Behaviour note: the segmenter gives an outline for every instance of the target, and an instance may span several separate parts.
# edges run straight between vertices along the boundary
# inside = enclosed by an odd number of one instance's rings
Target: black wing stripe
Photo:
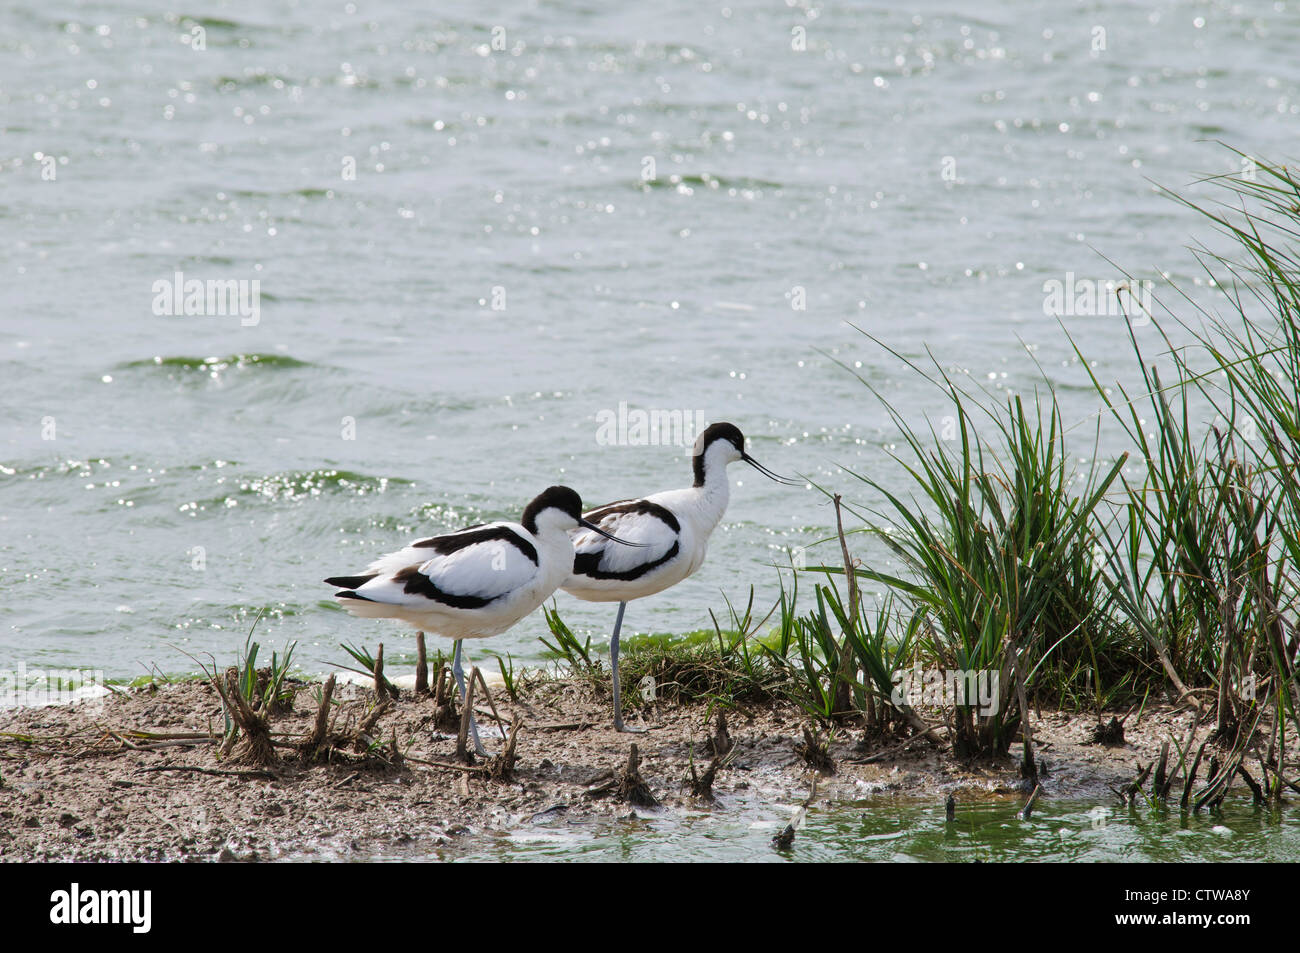
[[[628,581],[637,579],[676,557],[679,551],[679,544],[675,541],[666,553],[656,560],[642,564],[629,570],[617,571],[601,570],[599,564],[603,550],[575,554],[574,573],[596,579],[606,579]]]
[[[406,594],[415,594],[450,607],[465,609],[474,609],[486,606],[501,596],[487,597],[449,593],[439,588],[430,577],[420,572],[418,566],[409,566],[392,575],[393,582],[404,583],[403,590]]]
[[[515,547],[535,565],[539,565],[537,550],[531,543],[506,526],[486,526],[452,534],[418,540],[410,545],[419,548],[429,548],[439,555],[450,555],[470,546],[489,541],[499,540]]]
[[[680,523],[672,512],[664,507],[644,499],[636,500],[620,501],[608,504],[585,514],[586,519],[599,524],[600,520],[607,516],[625,514],[640,514],[654,516],[675,532],[680,532]]]

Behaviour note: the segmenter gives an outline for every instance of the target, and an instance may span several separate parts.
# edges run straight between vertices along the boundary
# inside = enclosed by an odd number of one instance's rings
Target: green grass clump
[[[259,668],[257,662],[260,649],[259,643],[251,641],[251,632],[238,667],[238,689],[242,697],[255,709],[263,706],[269,714],[278,714],[291,709],[296,690],[289,683],[293,654],[297,643],[289,643],[282,653],[272,651],[269,665]]]
[[[905,604],[909,630],[918,633],[919,648],[927,663],[941,669],[996,673],[999,696],[992,718],[974,719],[969,706],[959,706],[954,722],[955,744],[959,753],[1005,753],[1020,723],[1013,665],[1020,664],[1022,678],[1033,670],[1044,684],[1076,673],[1085,647],[1107,642],[1110,630],[1102,610],[1100,571],[1093,559],[1092,514],[1124,464],[1123,456],[1104,471],[1094,464],[1081,474],[1070,467],[1063,426],[1054,392],[1028,405],[1018,396],[991,408],[954,382],[935,362],[939,384],[952,402],[952,440],[932,429],[917,432],[873,387],[902,433],[912,459],[897,458],[915,492],[902,498],[873,478],[853,473],[888,501],[885,510],[867,516],[866,529],[900,559],[903,573],[866,568],[861,574],[888,587]],[[977,421],[992,429],[992,440],[982,436]]]
[[[1286,168],[1259,162],[1257,179],[1219,179],[1231,202],[1195,207],[1238,244],[1237,258],[1198,249],[1198,258],[1227,303],[1226,316],[1195,305],[1197,323],[1173,319],[1192,343],[1178,346],[1154,316],[1146,315],[1165,344],[1159,361],[1151,361],[1128,320],[1129,339],[1140,371],[1140,391],[1107,387],[1089,370],[1105,416],[1120,426],[1131,448],[1105,464],[1097,461],[1095,436],[1086,467],[1072,466],[1059,404],[1049,383],[1030,401],[1017,395],[1000,401],[957,382],[933,360],[933,378],[952,408],[950,434],[913,426],[867,382],[901,432],[906,453],[895,458],[913,492],[896,495],[880,480],[857,475],[887,502],[881,511],[859,512],[864,525],[902,564],[900,571],[860,570],[896,597],[923,665],[1001,673],[999,706],[991,718],[974,718],[968,706],[957,705],[950,722],[959,754],[1001,754],[1016,736],[1021,714],[1015,686],[1018,671],[1033,698],[1095,707],[1143,697],[1154,689],[1208,705],[1226,741],[1258,722],[1259,706],[1273,705],[1274,748],[1284,749],[1284,721],[1296,722],[1296,652],[1300,639],[1295,568],[1300,561],[1300,253],[1300,180]],[[823,638],[800,643],[801,656],[825,659],[832,646]],[[827,664],[817,676],[828,685],[838,676]],[[1123,475],[1128,460],[1142,464],[1136,477]],[[917,374],[925,371],[895,352]]]
[[[555,641],[550,641],[542,636],[541,641],[556,658],[563,660],[572,671],[592,676],[599,676],[600,662],[592,658],[590,635],[583,641],[578,638],[561,618],[556,608],[543,606],[544,618]]]
[[[772,612],[758,620],[753,614],[754,594],[751,586],[747,606],[740,612],[728,601],[729,626],[724,628],[714,619],[714,628],[679,635],[643,634],[622,638],[620,648],[620,681],[624,710],[644,709],[659,701],[678,703],[710,702],[731,705],[740,702],[769,702],[789,697],[788,661],[782,658],[780,637],[765,637],[760,633]],[[603,653],[592,651],[590,636],[582,640],[564,623],[555,607],[542,609],[553,639],[541,639],[570,675],[581,676],[598,695],[612,692]]]
[[[376,677],[376,670],[380,660],[364,646],[354,646],[348,643],[340,643],[340,648],[357,663],[358,668],[334,663],[336,667],[362,675],[372,679]],[[380,669],[379,676],[382,680],[385,692],[391,697],[395,698],[399,696],[399,691]]]
[[[1261,710],[1272,708],[1270,751],[1284,752],[1287,719],[1300,731],[1296,654],[1300,644],[1297,568],[1300,562],[1300,281],[1300,177],[1286,166],[1250,161],[1250,176],[1213,178],[1223,200],[1200,204],[1174,196],[1212,222],[1237,248],[1230,257],[1199,245],[1193,252],[1220,295],[1220,309],[1212,311],[1186,297],[1196,319],[1176,321],[1192,344],[1177,349],[1167,337],[1171,382],[1163,387],[1154,370],[1144,377],[1153,409],[1159,400],[1159,441],[1143,444],[1148,473],[1142,501],[1128,506],[1129,521],[1151,526],[1141,553],[1129,551],[1129,564],[1159,569],[1131,588],[1133,602],[1165,608],[1149,640],[1180,691],[1211,688],[1217,733],[1226,741],[1238,741],[1258,723]],[[1189,393],[1210,408],[1194,431],[1186,424]],[[1271,796],[1280,797],[1281,774],[1271,779]],[[1173,504],[1150,502],[1151,497],[1170,496]]]

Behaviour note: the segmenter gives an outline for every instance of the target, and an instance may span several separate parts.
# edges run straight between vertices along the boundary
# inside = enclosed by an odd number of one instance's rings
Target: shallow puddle
[[[1284,805],[1280,812],[1255,807],[1247,798],[1228,802],[1221,811],[1192,815],[1141,804],[1128,807],[1089,800],[1040,800],[1029,821],[1018,819],[1018,800],[986,800],[958,805],[954,822],[946,822],[943,806],[883,796],[832,809],[811,808],[789,851],[778,851],[771,840],[790,820],[790,811],[778,809],[642,812],[613,821],[567,820],[552,813],[507,834],[464,834],[451,844],[428,848],[413,842],[409,849],[378,856],[351,856],[355,860],[532,861],[776,862],[807,861],[935,862],[1292,861],[1300,854],[1300,805]]]

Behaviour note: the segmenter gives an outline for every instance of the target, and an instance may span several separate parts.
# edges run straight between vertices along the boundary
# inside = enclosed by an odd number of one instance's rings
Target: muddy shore
[[[432,700],[404,690],[374,727],[375,744],[305,765],[293,745],[313,730],[319,686],[299,689],[292,711],[272,719],[278,762],[262,768],[219,759],[215,737],[223,726],[220,697],[207,682],[160,684],[70,706],[0,710],[0,860],[185,861],[364,858],[399,852],[407,857],[451,858],[484,839],[558,817],[572,823],[703,810],[725,813],[758,796],[786,806],[805,800],[816,775],[818,803],[824,808],[882,794],[941,804],[950,793],[960,799],[1004,798],[1014,805],[1026,797],[1016,757],[993,765],[961,765],[928,740],[883,739],[864,746],[858,730],[844,730],[829,743],[834,773],[817,771],[798,750],[808,719],[793,707],[758,706],[726,713],[732,748],[714,775],[711,800],[691,793],[692,762],[697,776],[708,770],[716,727],[707,706],[663,704],[629,723],[650,729],[642,734],[617,734],[609,726],[609,705],[582,681],[549,680],[523,688],[516,704],[496,688],[494,701],[505,722],[521,717],[512,773],[506,781],[454,766],[455,734],[434,730]],[[1150,707],[1127,720],[1124,743],[1108,747],[1090,742],[1096,716],[1043,711],[1033,722],[1038,761],[1047,765],[1040,796],[1115,800],[1111,789],[1134,779],[1137,764],[1155,760],[1164,739],[1185,735],[1192,716],[1189,710]],[[632,743],[639,749],[639,773],[659,806],[630,804],[619,786]],[[342,683],[335,694],[339,719],[360,721],[374,705],[373,691]],[[485,707],[480,714],[486,746],[500,753],[503,741]]]

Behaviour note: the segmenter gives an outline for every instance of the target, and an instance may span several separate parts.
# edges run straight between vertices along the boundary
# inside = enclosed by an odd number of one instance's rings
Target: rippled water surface
[[[1184,247],[1204,226],[1152,187],[1240,169],[1214,138],[1275,158],[1294,148],[1300,99],[1300,20],[1288,3],[1096,3],[1083,12],[1021,1],[997,4],[508,4],[296,3],[205,3],[206,16],[166,5],[16,0],[0,10],[0,263],[4,276],[0,340],[0,653],[30,665],[95,665],[115,677],[194,668],[181,651],[232,658],[259,607],[274,607],[258,632],[264,641],[299,640],[302,666],[319,672],[343,639],[374,642],[382,629],[343,617],[320,581],[410,537],[510,515],[550,482],[570,482],[592,503],[687,483],[690,469],[680,447],[599,445],[597,418],[620,407],[689,410],[739,423],[768,467],[808,475],[871,502],[839,464],[891,482],[893,426],[843,360],[917,420],[944,412],[936,393],[847,322],[916,358],[929,346],[941,363],[990,387],[1026,391],[1045,375],[1058,386],[1072,421],[1087,421],[1096,403],[1055,322],[1042,312],[1045,279],[1119,274],[1101,255],[1146,278],[1163,269],[1193,290],[1198,276]],[[769,591],[785,549],[820,539],[830,518],[823,497],[736,472],[736,494],[703,570],[683,585],[628,609],[634,631],[688,631],[753,583]],[[154,284],[174,276],[261,281],[260,318],[156,315]],[[1131,373],[1116,318],[1066,319],[1104,375]],[[491,644],[529,662],[542,659],[537,616]],[[575,626],[604,634],[612,613],[559,595],[559,607]],[[1085,425],[1076,452],[1090,455]]]
[[[647,811],[607,825],[566,824],[561,820],[539,820],[487,843],[471,837],[472,847],[413,848],[410,852],[378,859],[531,860],[766,862],[793,861],[952,862],[1072,861],[1077,862],[1292,862],[1300,848],[1300,816],[1293,808],[1277,813],[1251,806],[1248,799],[1233,798],[1220,813],[1181,816],[1178,811],[1077,800],[1041,800],[1028,820],[1018,819],[1019,801],[997,800],[962,804],[953,822],[945,821],[943,805],[921,804],[911,799],[881,796],[832,811],[810,810],[790,849],[778,852],[771,838],[791,820],[791,813],[771,805],[737,813],[734,805],[681,817],[658,817]]]

